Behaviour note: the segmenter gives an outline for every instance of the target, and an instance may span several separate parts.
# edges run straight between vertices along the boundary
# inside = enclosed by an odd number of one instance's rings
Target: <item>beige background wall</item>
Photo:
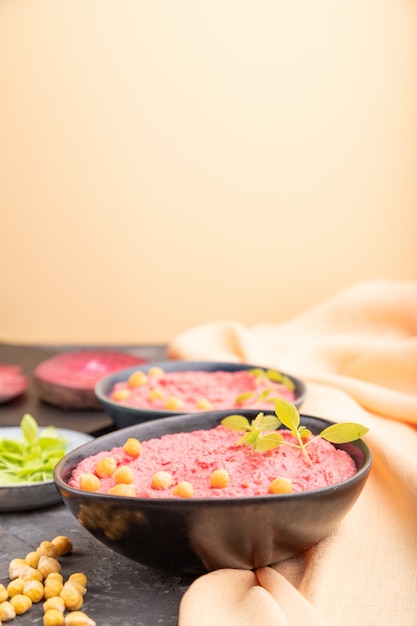
[[[264,322],[280,322],[346,285],[368,278],[417,279],[417,3],[413,0],[310,0],[289,2],[278,0],[0,0],[0,340],[62,342],[163,342],[190,326],[217,319],[235,318],[249,325]]]

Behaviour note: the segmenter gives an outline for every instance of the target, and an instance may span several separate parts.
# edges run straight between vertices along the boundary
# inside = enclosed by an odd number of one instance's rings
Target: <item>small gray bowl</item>
[[[167,434],[213,428],[234,411],[216,411],[208,413],[169,417],[147,422],[112,432],[82,446],[64,457],[55,467],[54,480],[65,504],[74,516],[93,536],[116,552],[145,565],[165,570],[188,572],[192,573],[223,568],[251,569],[272,564],[288,558],[314,545],[329,535],[357,500],[366,482],[371,466],[371,452],[363,440],[336,446],[348,452],[356,464],[357,472],[351,478],[329,487],[302,492],[276,495],[222,498],[142,498],[90,493],[68,486],[72,471],[84,459],[99,452],[122,446],[130,436],[142,441]],[[316,434],[332,423],[321,418],[301,415],[301,422]],[[251,420],[259,413],[255,409],[238,412]]]
[[[117,428],[124,428],[139,423],[163,417],[178,415],[184,415],[185,411],[175,411],[164,409],[137,408],[125,405],[110,398],[110,393],[117,382],[126,381],[133,372],[140,371],[147,373],[152,367],[159,367],[166,372],[202,371],[210,372],[219,371],[231,372],[254,369],[261,369],[266,370],[266,368],[248,364],[205,361],[162,361],[160,362],[151,362],[145,365],[131,367],[102,378],[95,386],[95,393],[97,398],[104,410],[112,419]],[[284,374],[293,382],[295,397],[294,404],[298,409],[304,401],[306,396],[306,386],[304,382],[292,375]],[[237,407],[226,407],[232,409]]]

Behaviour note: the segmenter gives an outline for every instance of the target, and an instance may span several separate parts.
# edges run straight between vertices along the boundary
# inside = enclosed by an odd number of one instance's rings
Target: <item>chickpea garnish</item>
[[[164,405],[166,409],[171,410],[179,410],[183,408],[184,404],[182,400],[179,397],[175,396],[171,396],[166,400],[165,405]]]
[[[293,491],[291,479],[282,477],[278,477],[271,482],[268,489],[269,493],[274,494],[281,494],[290,493]]]
[[[204,398],[200,398],[196,403],[196,408],[199,410],[208,410],[206,411],[212,410],[213,406],[211,402],[208,399]]]
[[[173,488],[172,493],[174,496],[178,496],[184,498],[188,498],[193,496],[194,491],[193,486],[190,482],[186,481],[182,481],[179,483]]]
[[[153,377],[160,378],[164,376],[164,371],[162,368],[155,366],[153,367],[151,367],[148,372],[148,376]]]
[[[171,474],[165,471],[161,470],[153,474],[151,484],[152,488],[161,490],[169,488],[172,485],[173,481]]]
[[[110,477],[115,471],[117,467],[116,461],[111,457],[103,457],[96,463],[95,470],[95,474],[100,478]]]
[[[123,449],[125,453],[131,456],[136,457],[140,456],[142,449],[141,444],[139,440],[135,438],[128,438],[123,446]]]
[[[224,469],[216,469],[211,473],[210,478],[210,483],[211,487],[216,488],[224,488],[228,486],[230,482],[229,473]]]
[[[149,392],[148,397],[148,401],[158,400],[162,400],[164,396],[164,392],[163,391],[160,387],[155,387]]]
[[[123,465],[118,468],[113,474],[112,476],[116,483],[117,484],[124,484],[128,485],[134,483],[134,478],[133,473],[130,467]]]
[[[125,400],[130,397],[131,393],[128,389],[118,389],[114,391],[112,395],[112,399],[116,401],[121,401]]]
[[[134,497],[136,494],[135,488],[133,484],[125,484],[121,483],[115,485],[108,490],[108,494],[111,495]]]
[[[132,373],[128,379],[127,383],[129,387],[134,388],[139,386],[143,386],[147,384],[147,377],[145,373],[141,371],[136,371]]]
[[[91,473],[80,474],[79,481],[80,489],[89,492],[93,492],[97,491],[100,487],[100,480],[95,474]]]

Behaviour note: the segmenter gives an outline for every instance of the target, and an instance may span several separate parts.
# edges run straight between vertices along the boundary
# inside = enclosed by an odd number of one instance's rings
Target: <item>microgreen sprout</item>
[[[321,438],[335,444],[347,443],[358,439],[367,433],[369,429],[359,424],[351,422],[338,423],[329,426],[313,437],[311,431],[300,423],[300,415],[295,405],[279,398],[275,403],[275,415],[260,412],[252,422],[242,415],[231,415],[223,419],[221,423],[227,428],[244,433],[238,441],[236,445],[252,446],[256,452],[265,452],[284,444],[301,450],[307,462],[311,464],[307,448],[317,438]],[[295,442],[287,441],[277,429],[282,425],[293,434]]]
[[[22,439],[0,439],[0,486],[6,486],[31,482],[40,482],[52,480],[54,465],[64,456],[66,449],[66,440],[59,435],[57,430],[52,426],[45,427],[40,434],[36,420],[29,414],[25,414],[20,423]]]
[[[279,397],[275,395],[271,398],[271,393],[276,392],[272,383],[277,383],[286,387],[289,391],[293,391],[295,387],[294,382],[289,377],[282,373],[271,369],[253,368],[247,371],[250,375],[254,376],[258,384],[267,385],[267,388],[263,390],[257,395],[254,391],[243,392],[236,398],[235,402],[238,406],[244,404],[247,400],[255,398],[255,404],[259,404],[265,402],[273,404]]]

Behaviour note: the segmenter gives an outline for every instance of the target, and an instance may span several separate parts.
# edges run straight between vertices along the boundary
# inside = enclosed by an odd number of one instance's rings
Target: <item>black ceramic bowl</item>
[[[203,371],[209,372],[220,371],[232,372],[242,370],[259,369],[265,369],[255,365],[208,361],[163,361],[161,362],[152,362],[142,366],[131,367],[102,378],[95,386],[95,393],[105,412],[111,417],[118,428],[124,428],[139,423],[167,416],[182,415],[189,412],[164,409],[139,408],[126,405],[111,399],[110,394],[116,382],[126,381],[133,372],[140,371],[147,373],[152,367],[159,367],[166,372]],[[291,375],[280,372],[286,376],[294,385],[295,400],[293,402],[295,406],[300,407],[306,396],[306,386],[301,380]]]
[[[146,498],[106,495],[81,491],[68,485],[73,470],[81,460],[98,452],[123,445],[128,437],[135,437],[143,441],[164,434],[213,428],[234,411],[217,411],[209,413],[169,417],[140,424],[108,434],[82,446],[67,455],[57,464],[54,475],[55,483],[66,505],[75,517],[92,535],[115,551],[145,565],[165,570],[193,572],[223,568],[251,569],[281,561],[312,546],[330,534],[356,501],[366,482],[371,466],[371,452],[363,440],[337,446],[347,451],[355,461],[357,472],[354,476],[333,486],[304,492],[279,495],[225,498]],[[331,424],[328,420],[301,415],[301,420],[314,434]],[[252,420],[257,414],[256,410],[239,412]]]

